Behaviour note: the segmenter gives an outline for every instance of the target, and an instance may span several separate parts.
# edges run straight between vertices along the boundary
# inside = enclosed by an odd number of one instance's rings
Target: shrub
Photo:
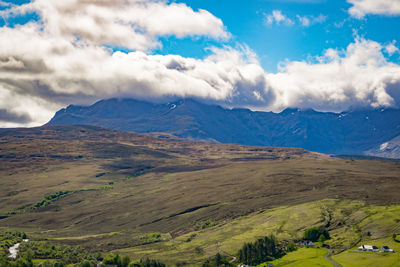
[[[128,256],[124,256],[122,259],[122,266],[124,267],[128,267],[130,263],[131,260],[130,259]]]
[[[309,240],[315,242],[319,241],[320,239],[324,241],[330,239],[329,232],[323,227],[312,227],[314,228],[307,229],[304,234],[304,240]]]

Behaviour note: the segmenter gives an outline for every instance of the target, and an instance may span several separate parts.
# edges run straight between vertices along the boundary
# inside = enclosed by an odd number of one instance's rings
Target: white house
[[[375,252],[379,252],[379,251],[378,247],[377,247],[373,245],[364,245],[360,246],[357,250],[360,251]]]
[[[384,246],[381,248],[381,252],[395,252],[392,248],[391,250],[388,246]]]
[[[305,241],[300,241],[298,244],[298,246],[313,247],[315,247],[314,243],[312,241],[304,240]]]

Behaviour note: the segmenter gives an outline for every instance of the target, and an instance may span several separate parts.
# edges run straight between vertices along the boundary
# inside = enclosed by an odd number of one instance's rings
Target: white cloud
[[[212,49],[212,55],[202,60],[182,57],[177,55],[150,55],[139,51],[127,53],[121,52],[111,53],[106,47],[81,43],[77,44],[68,40],[42,32],[39,25],[29,24],[14,29],[6,27],[0,28],[0,89],[5,97],[0,100],[0,109],[4,108],[16,114],[26,113],[35,120],[29,126],[45,123],[54,111],[70,103],[88,104],[97,99],[116,97],[142,97],[153,98],[171,95],[182,97],[198,97],[223,101],[229,99],[234,102],[244,95],[249,103],[255,99],[254,92],[258,91],[261,96],[265,95],[264,72],[253,53],[246,46],[235,50],[228,47],[221,49]],[[37,105],[30,104],[33,100]]]
[[[280,10],[274,10],[269,14],[264,14],[264,23],[267,25],[274,25],[272,24],[281,25],[292,26],[295,24],[295,20],[282,13],[282,11]],[[308,27],[313,25],[316,24],[320,24],[326,21],[327,17],[326,15],[321,14],[318,16],[306,16],[296,15],[296,17],[300,25],[304,27]]]
[[[320,13],[320,15],[316,17],[312,16],[303,16],[297,15],[297,17],[300,23],[303,27],[308,27],[315,24],[320,24],[325,22],[327,18],[328,17]]]
[[[379,43],[358,38],[343,51],[328,49],[324,56],[316,58],[315,62],[308,62],[300,61],[288,62],[282,66],[278,74],[267,74],[267,81],[277,97],[271,109],[278,110],[288,107],[313,108],[318,110],[339,112],[354,107],[365,107],[394,106],[400,104],[399,94],[400,88],[400,66],[387,61],[383,53],[385,48]]]
[[[343,19],[345,20],[335,22],[334,25],[336,28],[343,28],[343,27],[347,21],[347,19]]]
[[[279,25],[284,24],[290,26],[294,24],[293,20],[292,20],[285,15],[283,14],[281,10],[273,10],[271,14],[265,14],[265,23],[268,25],[276,24]]]
[[[353,5],[349,10],[350,15],[357,18],[362,18],[369,14],[380,15],[393,16],[400,15],[400,0],[347,0],[347,2]]]
[[[206,36],[217,39],[226,39],[230,37],[221,20],[205,10],[194,11],[184,4],[173,3],[169,4],[162,0],[155,1],[149,0],[73,0],[54,1],[46,0],[36,0],[30,3],[19,6],[15,6],[0,13],[4,17],[33,12],[40,14],[44,27],[44,31],[53,36],[58,36],[74,40],[78,37],[94,44],[100,45],[104,44],[123,47],[136,50],[145,50],[154,48],[160,45],[157,40],[158,36],[174,35],[180,38],[188,36]]]
[[[0,7],[7,7],[11,6],[11,3],[5,2],[0,0]]]
[[[197,97],[232,106],[248,107],[258,110],[267,110],[278,111],[288,107],[312,108],[323,111],[341,111],[354,106],[394,106],[400,104],[400,66],[389,62],[384,56],[396,52],[395,43],[384,45],[371,41],[358,38],[344,50],[328,49],[324,54],[309,61],[289,61],[282,65],[278,73],[266,73],[261,66],[254,52],[246,46],[236,47],[210,48],[210,56],[203,59],[186,58],[178,55],[152,55],[145,51],[113,52],[103,44],[112,36],[118,40],[118,44],[138,44],[130,34],[120,36],[111,31],[110,35],[94,31],[93,35],[88,34],[94,26],[90,22],[81,24],[81,39],[72,38],[77,33],[74,25],[62,25],[66,17],[75,17],[79,9],[70,5],[70,11],[63,11],[64,15],[45,15],[42,23],[33,22],[14,28],[5,26],[0,28],[0,127],[40,125],[48,121],[57,109],[70,104],[90,104],[97,100],[112,97],[161,98],[173,96],[180,97]],[[151,22],[145,22],[147,29],[155,35],[164,34],[191,35],[191,33],[175,29],[168,30],[162,26],[153,26]],[[92,21],[91,9],[82,8],[82,21]],[[64,4],[91,3],[95,0],[77,2],[70,0]],[[148,33],[138,32],[150,38],[150,43],[157,39]],[[118,27],[111,22],[107,22],[105,27]],[[165,2],[153,2],[157,4],[169,5]],[[108,1],[96,1],[105,5]],[[129,0],[135,4],[143,2]],[[196,28],[194,32],[202,32]]]
[[[391,56],[396,53],[399,52],[399,48],[395,46],[396,42],[397,41],[393,41],[393,42],[385,46],[385,48],[386,52],[390,55],[388,56]]]

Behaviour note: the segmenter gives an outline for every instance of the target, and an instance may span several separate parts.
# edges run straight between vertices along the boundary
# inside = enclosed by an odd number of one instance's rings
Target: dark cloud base
[[[0,109],[0,121],[3,122],[25,123],[28,123],[32,121],[32,118],[27,114],[17,114],[9,111],[5,109]]]

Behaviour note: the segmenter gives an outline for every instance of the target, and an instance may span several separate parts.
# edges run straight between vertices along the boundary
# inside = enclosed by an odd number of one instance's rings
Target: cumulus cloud
[[[281,10],[273,10],[271,14],[265,14],[265,22],[268,26],[269,25],[275,24],[280,25],[282,24],[290,26],[294,24],[293,20],[292,20],[285,15],[283,14]]]
[[[206,36],[217,39],[224,39],[229,38],[229,34],[225,29],[222,21],[207,11],[201,9],[196,12],[185,4],[173,3],[169,4],[165,1],[139,0],[66,0],[60,1],[36,0],[23,5],[16,5],[0,13],[4,17],[13,16],[17,14],[38,13],[43,23],[44,30],[53,36],[68,38],[73,40],[77,38],[99,45],[105,44],[139,50],[146,50],[160,45],[157,41],[158,36],[174,35],[180,38],[188,36]]]
[[[277,110],[287,107],[313,108],[318,110],[339,112],[351,108],[363,107],[398,106],[400,101],[394,92],[400,90],[400,65],[388,62],[384,55],[385,47],[377,42],[357,38],[354,43],[350,44],[346,50],[328,49],[323,56],[314,58],[314,62],[296,61],[283,63],[278,74],[267,74],[267,79],[271,88],[277,95],[276,100],[271,108]],[[392,92],[387,91],[388,87],[395,88]]]
[[[75,43],[68,39],[60,38],[43,31],[40,25],[33,23],[16,28],[0,27],[0,88],[1,92],[0,107],[15,113],[27,112],[34,119],[28,126],[45,123],[57,109],[70,103],[88,104],[98,99],[116,97],[160,98],[164,96],[173,95],[179,97],[195,97],[211,99],[222,101],[228,99],[233,102],[245,95],[248,103],[267,94],[265,90],[264,72],[251,50],[246,47],[235,49],[227,47],[221,49],[213,48],[209,57],[203,59],[185,58],[178,55],[151,55],[142,51],[122,52],[112,52],[107,47],[89,44]]]
[[[347,0],[348,3],[352,4],[352,6],[349,10],[350,15],[357,18],[362,18],[369,14],[380,15],[393,16],[400,15],[400,1],[396,0]]]
[[[12,28],[6,26],[0,27],[0,127],[27,126],[39,125],[47,122],[57,110],[69,104],[90,104],[100,99],[115,97],[130,97],[161,100],[165,97],[193,97],[210,100],[227,106],[246,107],[261,110],[279,111],[288,107],[312,108],[323,111],[340,111],[357,106],[369,107],[386,106],[395,106],[400,104],[400,65],[388,62],[385,56],[398,51],[395,43],[383,45],[369,40],[358,38],[344,50],[328,49],[322,56],[318,56],[309,61],[289,61],[282,64],[278,73],[266,73],[258,61],[257,56],[248,46],[210,48],[209,55],[202,59],[189,58],[176,55],[154,55],[147,51],[149,45],[145,44],[146,50],[137,49],[130,52],[113,51],[107,45],[110,36],[95,32],[88,36],[92,23],[82,24],[79,32],[71,25],[63,25],[64,16],[75,17],[75,12],[80,12],[77,6],[82,7],[80,15],[89,21],[93,19],[91,8],[83,6],[99,2],[100,8],[115,1],[96,1],[92,0],[78,1],[68,0],[69,6],[62,16],[56,6],[65,1],[54,1],[54,18],[43,10],[40,22],[32,22]],[[169,30],[145,23],[138,32],[154,41],[159,34],[190,35],[203,32],[194,28],[192,33],[174,29]],[[154,4],[167,6],[174,5],[163,1],[120,1],[124,3],[139,4],[146,8]],[[16,14],[29,13],[36,1],[26,6],[19,6],[17,11],[12,7]],[[126,35],[127,41],[118,41],[117,45],[123,46],[131,43],[140,48],[132,36]],[[202,17],[204,13],[191,11],[188,7],[176,5]],[[222,25],[216,38],[225,36]],[[202,35],[213,36],[208,30]],[[112,21],[110,25],[104,27],[114,27]],[[98,14],[97,6],[93,12]],[[112,31],[110,35],[116,37]],[[36,3],[45,3],[41,0]],[[56,22],[50,21],[56,18]]]

